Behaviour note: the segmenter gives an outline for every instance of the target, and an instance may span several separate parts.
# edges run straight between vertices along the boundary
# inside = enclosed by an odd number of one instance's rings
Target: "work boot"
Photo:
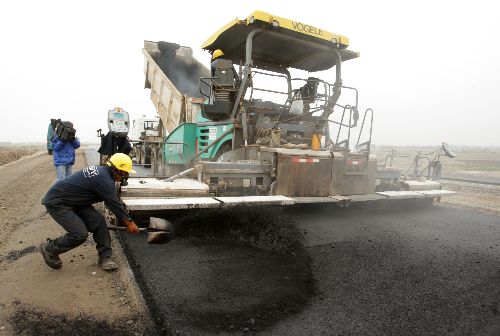
[[[99,257],[98,262],[98,266],[102,269],[108,271],[113,271],[117,269],[118,267],[118,266],[115,261],[114,261],[109,257]]]
[[[54,254],[47,250],[47,247],[50,241],[51,240],[47,240],[47,241],[41,244],[40,247],[41,253],[43,257],[46,264],[50,267],[54,269],[60,269],[62,266],[62,262],[58,255]]]

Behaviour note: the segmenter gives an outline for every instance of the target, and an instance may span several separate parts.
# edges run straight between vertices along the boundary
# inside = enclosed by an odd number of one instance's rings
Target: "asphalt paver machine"
[[[191,49],[171,43],[146,41],[144,50],[145,60],[146,87],[151,89],[151,98],[159,114],[165,134],[163,143],[153,150],[152,159],[156,178],[130,178],[128,186],[122,189],[122,197],[130,212],[150,213],[189,208],[213,208],[242,204],[265,204],[330,203],[340,205],[359,202],[406,198],[431,200],[453,193],[443,190],[437,180],[420,178],[414,181],[404,177],[399,170],[392,168],[377,168],[377,161],[371,150],[374,113],[372,109],[358,110],[358,90],[342,83],[342,63],[359,57],[359,53],[349,50],[349,38],[310,25],[257,11],[242,19],[234,19],[208,38],[201,47],[210,52],[220,49],[224,54],[213,74],[193,58]],[[318,77],[328,70],[332,73],[332,83]],[[305,75],[301,77],[291,76],[294,71]]]

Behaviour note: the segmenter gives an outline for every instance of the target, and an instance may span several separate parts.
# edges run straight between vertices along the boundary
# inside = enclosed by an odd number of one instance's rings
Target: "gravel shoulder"
[[[472,209],[493,214],[500,215],[500,186],[454,181],[441,181],[444,189],[458,192],[457,194],[449,197],[443,197],[441,203],[446,206],[468,209]]]
[[[95,334],[96,330],[107,335],[143,335],[149,331],[149,319],[142,298],[135,285],[126,258],[122,255],[120,243],[113,237],[114,254],[121,269],[114,273],[107,273],[97,267],[97,256],[94,243],[91,238],[82,246],[61,256],[64,267],[56,272],[45,265],[39,252],[39,244],[49,237],[55,237],[63,233],[63,229],[54,222],[40,202],[46,191],[55,180],[55,170],[52,163],[52,157],[42,152],[1,167],[0,194],[0,284],[0,335],[38,335],[45,334],[88,335]],[[86,164],[83,152],[78,151],[75,170],[83,168]]]

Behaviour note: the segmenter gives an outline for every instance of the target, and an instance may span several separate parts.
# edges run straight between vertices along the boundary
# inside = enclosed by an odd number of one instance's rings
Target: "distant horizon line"
[[[372,146],[379,147],[434,147],[441,146],[441,143],[437,144],[419,144],[421,145],[413,144],[372,144]],[[47,142],[39,142],[29,141],[25,142],[5,141],[0,141],[0,146],[5,145],[36,145],[45,146]],[[500,145],[475,145],[467,144],[467,145],[447,143],[448,146],[453,147],[473,147],[496,148],[500,148]],[[82,145],[100,145],[100,142],[91,142],[81,141]]]

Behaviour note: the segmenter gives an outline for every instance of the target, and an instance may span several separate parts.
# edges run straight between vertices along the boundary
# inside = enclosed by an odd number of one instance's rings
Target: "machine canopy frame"
[[[299,22],[271,15],[261,11],[255,11],[244,20],[234,19],[220,29],[202,44],[202,48],[212,52],[217,49],[221,49],[224,53],[224,58],[232,60],[236,64],[245,59],[246,40],[249,33],[256,29],[261,29],[253,38],[252,57],[254,66],[261,67],[293,68],[311,72],[327,70],[336,65],[336,52],[340,53],[342,61],[348,60],[359,57],[359,53],[348,50],[349,41],[347,37],[339,35]]]

